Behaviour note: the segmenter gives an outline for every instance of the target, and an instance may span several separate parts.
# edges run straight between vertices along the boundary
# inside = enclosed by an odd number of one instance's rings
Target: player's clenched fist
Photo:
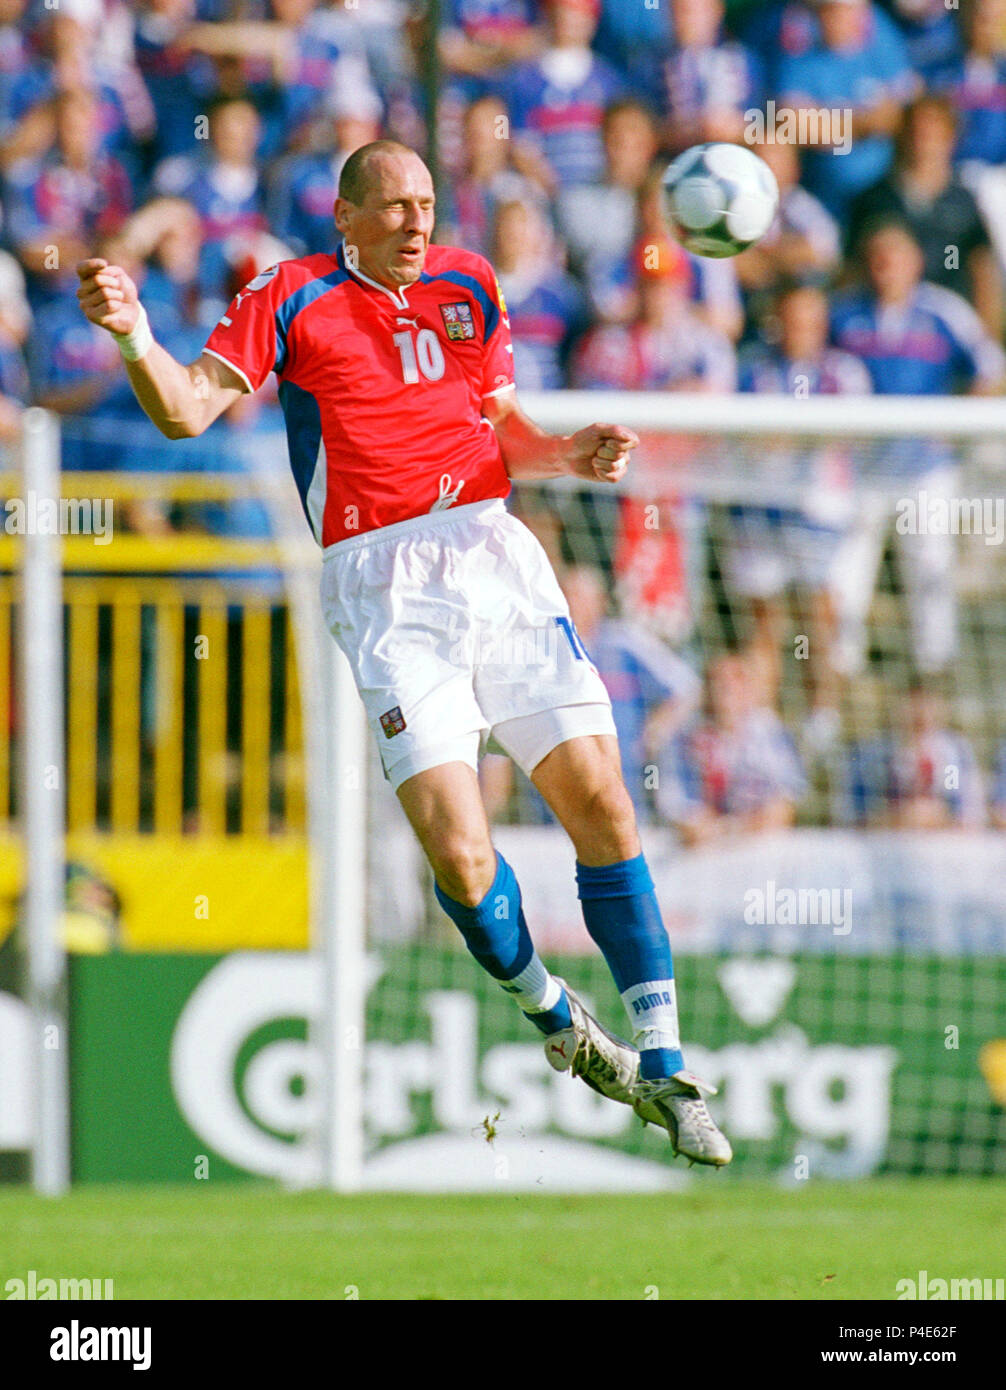
[[[81,283],[76,294],[83,311],[90,321],[115,334],[131,334],[136,327],[141,313],[136,285],[125,271],[101,259],[88,259],[77,264],[77,273]]]
[[[623,477],[627,468],[629,454],[639,443],[638,436],[631,430],[619,425],[595,423],[577,432],[568,439],[570,470],[576,476],[616,483]]]

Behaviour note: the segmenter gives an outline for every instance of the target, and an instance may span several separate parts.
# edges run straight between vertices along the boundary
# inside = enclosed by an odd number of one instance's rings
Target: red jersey
[[[283,262],[259,274],[237,295],[209,338],[205,351],[223,360],[255,391],[275,369],[286,426],[290,459],[304,509],[316,539],[323,548],[355,535],[448,506],[507,496],[510,487],[495,432],[480,410],[483,399],[515,389],[509,320],[493,270],[484,257],[455,248],[430,246],[421,278],[411,286],[388,289],[347,264],[342,245],[334,255],[318,254]]]

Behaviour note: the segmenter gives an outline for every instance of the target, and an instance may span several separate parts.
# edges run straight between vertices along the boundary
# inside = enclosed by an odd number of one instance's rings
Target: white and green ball
[[[759,241],[771,227],[779,205],[779,189],[773,173],[759,156],[744,146],[725,143],[708,143],[688,148],[670,164],[662,179],[662,196],[666,220],[673,234],[688,250],[700,256],[720,258],[733,257]]]

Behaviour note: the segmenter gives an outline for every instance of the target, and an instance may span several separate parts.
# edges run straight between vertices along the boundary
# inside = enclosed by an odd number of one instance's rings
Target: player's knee
[[[440,889],[455,901],[467,906],[476,906],[485,896],[492,884],[496,870],[495,854],[491,846],[457,836],[439,845],[437,852],[430,858]]]
[[[601,854],[612,862],[633,857],[638,853],[638,836],[635,812],[630,796],[620,776],[612,775],[587,792],[582,803],[574,840],[578,853],[589,855],[591,863]]]

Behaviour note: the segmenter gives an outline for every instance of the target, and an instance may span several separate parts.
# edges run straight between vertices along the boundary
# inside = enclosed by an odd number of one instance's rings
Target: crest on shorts
[[[394,707],[380,716],[380,722],[386,738],[391,739],[406,728],[406,722],[399,706]]]
[[[475,338],[475,326],[472,313],[471,305],[466,302],[452,303],[440,304],[440,311],[445,324],[448,339],[452,341],[460,341]]]

